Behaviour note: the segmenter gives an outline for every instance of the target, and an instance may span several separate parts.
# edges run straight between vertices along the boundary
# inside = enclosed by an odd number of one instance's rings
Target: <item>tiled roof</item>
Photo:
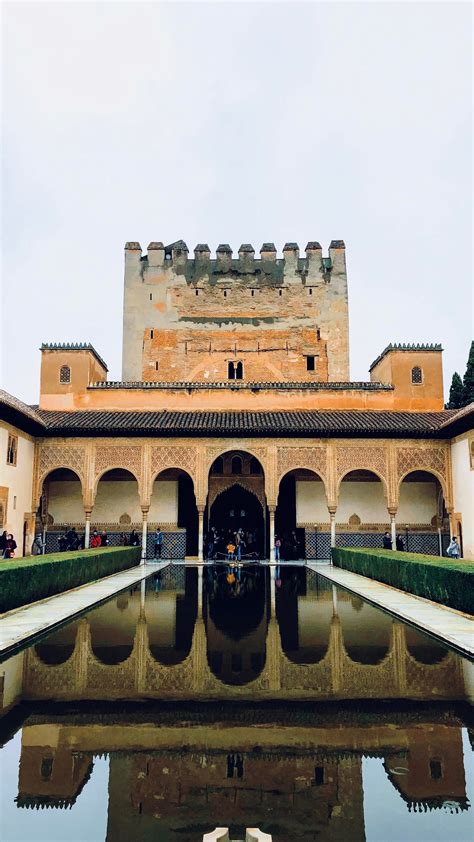
[[[107,365],[91,343],[81,342],[75,343],[42,343],[40,350],[67,351],[81,351],[86,350],[91,351],[97,360],[107,372],[108,370]]]
[[[263,412],[236,411],[232,412],[180,411],[106,411],[96,410],[74,411],[53,411],[37,409],[37,413],[46,426],[49,435],[114,435],[118,434],[168,436],[218,436],[222,435],[245,436],[259,436],[286,435],[308,436],[413,437],[439,437],[440,424],[454,411],[424,413],[383,411],[337,410]]]
[[[438,343],[390,343],[378,356],[372,363],[368,370],[371,371],[389,351],[406,351],[411,352],[421,351],[425,352],[436,351],[438,352],[443,350],[442,345]]]

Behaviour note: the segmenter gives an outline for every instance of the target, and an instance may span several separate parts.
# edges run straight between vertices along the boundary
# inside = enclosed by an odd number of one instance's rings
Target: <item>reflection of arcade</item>
[[[206,568],[205,576],[207,612],[205,613],[208,662],[212,672],[226,684],[233,685],[243,685],[257,678],[263,668],[265,661],[267,626],[266,592],[268,587],[268,569],[253,565],[234,565],[224,566],[216,565]]]
[[[64,712],[65,718],[46,715],[32,717],[23,727],[18,807],[67,807],[73,804],[91,775],[93,756],[110,753],[107,842],[169,840],[184,842],[214,828],[216,815],[223,824],[255,825],[283,840],[313,838],[317,831],[319,841],[365,840],[363,805],[362,756],[381,757],[387,777],[411,809],[430,810],[449,804],[452,811],[467,810],[460,720],[452,707],[435,712],[414,707],[366,712],[362,726],[357,712],[321,709],[316,727],[312,711],[303,706],[253,708],[244,714],[211,705],[198,708],[158,709],[153,713],[132,711],[133,725],[129,714]]]

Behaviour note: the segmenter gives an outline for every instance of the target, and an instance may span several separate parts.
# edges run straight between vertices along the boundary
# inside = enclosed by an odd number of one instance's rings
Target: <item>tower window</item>
[[[6,461],[8,465],[16,466],[17,462],[18,437],[9,433],[8,437],[7,452],[7,457]]]
[[[152,293],[150,293],[149,296],[150,301],[154,300],[153,299]]]
[[[308,290],[309,295],[312,295],[313,291],[311,287]]]
[[[195,292],[196,298],[199,294],[199,290],[197,289],[196,288]]]
[[[227,290],[224,290],[224,297],[227,297]]]
[[[307,371],[315,371],[315,359],[314,355],[310,355],[306,357],[306,367]]]
[[[282,291],[280,288],[279,292],[279,296],[282,296]]]
[[[48,781],[51,779],[53,768],[53,758],[43,758],[41,762],[41,768],[40,773],[42,781]]]
[[[422,369],[418,366],[414,366],[411,373],[412,384],[421,384],[422,382]]]
[[[155,363],[155,370],[158,371],[159,369],[159,363],[157,360]]]
[[[150,331],[150,338],[153,339],[154,335],[154,331],[152,328]]]
[[[60,383],[66,383],[66,384],[70,383],[71,379],[71,374],[70,367],[66,365],[65,365],[60,368],[60,372],[59,379]]]
[[[318,786],[324,785],[325,781],[325,772],[324,767],[320,766],[316,766],[315,769],[315,785]]]
[[[243,380],[243,363],[240,361],[236,362],[232,361],[228,361],[228,380]]]
[[[251,291],[251,295],[253,298],[255,294],[255,290],[253,288]]]
[[[442,765],[440,760],[436,759],[430,759],[430,776],[432,780],[438,780],[442,778]]]

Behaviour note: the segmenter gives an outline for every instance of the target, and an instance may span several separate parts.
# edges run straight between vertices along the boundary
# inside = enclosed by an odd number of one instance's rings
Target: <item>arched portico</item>
[[[151,485],[150,504],[148,515],[149,530],[147,545],[147,558],[153,558],[155,554],[155,544],[153,534],[158,525],[163,533],[163,543],[161,553],[162,558],[179,558],[183,559],[187,556],[196,557],[198,553],[198,512],[193,478],[190,473],[182,468],[171,466],[157,473],[154,477]]]
[[[282,560],[294,560],[319,557],[317,545],[318,533],[315,528],[316,524],[327,521],[327,500],[325,483],[321,475],[312,469],[303,466],[290,469],[280,477],[275,518],[275,533],[281,543],[280,552]]]
[[[406,472],[400,479],[398,489],[398,507],[397,516],[398,532],[403,542],[405,550],[417,552],[425,552],[429,554],[443,554],[443,540],[445,544],[450,530],[450,520],[445,495],[445,481],[435,470],[416,469]]]
[[[55,552],[61,549],[61,538],[69,527],[74,527],[81,539],[84,520],[84,488],[83,481],[78,472],[66,467],[57,467],[45,474],[39,484],[39,502],[38,513],[43,533],[43,540],[45,552]]]

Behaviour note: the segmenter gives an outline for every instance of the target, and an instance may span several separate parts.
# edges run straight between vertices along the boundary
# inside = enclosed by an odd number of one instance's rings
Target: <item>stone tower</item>
[[[278,259],[274,243],[263,243],[258,261],[250,244],[241,245],[235,260],[229,245],[219,245],[214,260],[206,243],[196,246],[193,259],[189,259],[187,246],[182,240],[165,247],[161,242],[152,242],[143,257],[139,243],[129,241],[125,247],[125,271],[122,380],[126,381],[215,383],[241,379],[249,383],[296,382],[340,382],[349,380],[348,302],[344,241],[332,241],[326,258],[318,241],[307,243],[305,257],[300,257],[297,243],[286,243],[282,259]]]

